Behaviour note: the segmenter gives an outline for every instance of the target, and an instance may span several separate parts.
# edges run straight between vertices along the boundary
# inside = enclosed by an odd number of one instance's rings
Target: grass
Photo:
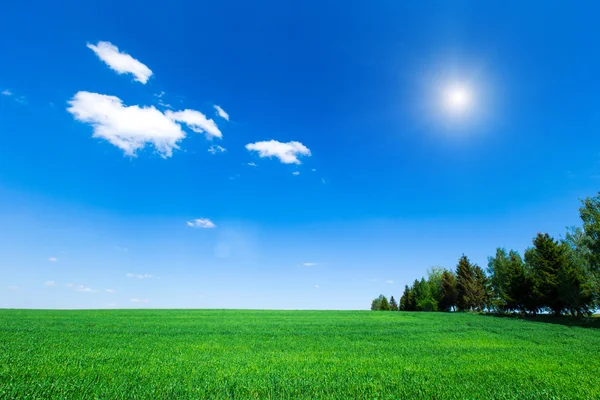
[[[347,311],[146,310],[46,311],[36,310],[0,310],[0,398],[113,399],[288,398],[471,399],[600,399],[600,330],[541,323],[523,320],[462,314]]]

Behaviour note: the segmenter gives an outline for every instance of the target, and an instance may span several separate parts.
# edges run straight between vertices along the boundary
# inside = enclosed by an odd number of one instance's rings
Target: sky
[[[157,3],[144,1],[26,2],[7,0],[0,5],[3,21],[0,25],[0,273],[0,308],[195,308],[366,309],[379,293],[400,298],[403,288],[435,265],[453,269],[462,253],[483,267],[498,246],[523,251],[538,231],[563,236],[567,226],[579,225],[579,198],[596,194],[600,183],[599,38],[596,20],[600,5],[575,6],[566,2],[545,1],[492,3],[473,1],[439,2],[238,1]]]

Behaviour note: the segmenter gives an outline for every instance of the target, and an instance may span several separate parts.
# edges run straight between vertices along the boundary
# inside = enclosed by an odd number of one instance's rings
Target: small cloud
[[[91,49],[102,61],[119,74],[124,74],[129,73],[135,76],[135,80],[145,85],[153,73],[146,65],[135,59],[128,54],[119,51],[118,47],[109,42],[104,41],[100,41],[97,45],[87,44],[87,47]]]
[[[321,287],[318,285],[319,284],[315,285],[315,288],[319,289]]]
[[[251,162],[246,165],[253,167],[257,167],[257,164],[253,162]]]
[[[321,180],[323,184],[326,184],[326,182],[324,178],[321,179]]]
[[[196,219],[189,221],[187,221],[187,226],[194,228],[215,228],[216,226],[210,219],[204,218],[198,218],[200,219]]]
[[[391,284],[395,283],[394,282],[393,280],[386,280],[386,283]]]
[[[56,262],[59,260],[55,257],[50,257],[47,259],[51,262]]]
[[[11,285],[6,287],[10,290],[18,290],[19,288],[19,287],[15,285]]]
[[[213,145],[209,147],[208,152],[214,155],[214,154],[219,153],[226,152],[227,150],[223,147],[219,145]]]
[[[313,172],[315,172],[318,171],[314,168],[310,170]]]
[[[7,96],[12,96],[13,94],[10,90],[6,89],[5,89],[1,92],[0,92],[2,95]]]
[[[90,293],[97,292],[97,290],[91,289],[93,288],[82,286],[84,285],[79,285],[75,290],[78,292],[86,292]]]
[[[218,115],[222,118],[228,121],[229,121],[229,117],[228,113],[223,110],[220,106],[216,105],[214,105],[215,110],[216,110]]]
[[[189,109],[174,112],[169,110],[165,111],[165,116],[173,121],[185,123],[192,131],[199,133],[206,133],[207,138],[218,137],[216,138],[221,138],[222,134],[216,124],[212,119],[208,119],[204,114],[198,111]]]
[[[319,263],[314,262],[306,262],[301,265],[308,267],[319,265],[317,264]]]
[[[260,158],[269,157],[277,157],[282,163],[289,164],[300,164],[298,156],[302,155],[306,156],[310,156],[311,154],[310,150],[300,142],[292,141],[285,143],[273,140],[265,141],[247,144],[246,149],[250,151],[257,151]]]
[[[155,97],[160,98],[166,93],[163,91],[159,92],[161,93],[155,94],[154,95]]]
[[[144,299],[131,298],[131,302],[138,303],[148,303],[149,301],[150,300]]]
[[[65,286],[70,288],[71,287],[75,286],[71,283],[67,283]]]
[[[297,171],[295,171],[291,173],[293,174],[291,175],[297,176],[301,173]]]
[[[132,278],[142,279],[146,279],[153,278],[153,275],[151,274],[139,274],[127,273],[126,276]]]
[[[55,281],[48,281],[44,282],[44,285],[49,286],[55,286],[56,282],[55,284]]]
[[[171,109],[173,109],[173,108],[170,104],[166,103],[165,103],[161,100],[159,98],[158,104],[163,107]]]
[[[105,291],[109,293],[114,293],[117,291],[113,289],[106,289]]]
[[[120,246],[115,246],[115,249],[123,252],[128,252],[129,250],[128,248]]]

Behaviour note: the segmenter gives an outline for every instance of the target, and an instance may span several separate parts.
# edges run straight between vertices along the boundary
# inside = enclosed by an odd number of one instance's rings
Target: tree
[[[510,260],[509,256],[504,248],[497,248],[495,257],[488,257],[488,273],[490,278],[491,294],[491,302],[495,309],[499,311],[508,311],[512,308],[510,302],[508,293],[510,289]]]
[[[442,275],[445,270],[444,268],[438,266],[434,266],[427,270],[427,280],[431,297],[435,303],[435,310],[439,310],[438,306],[441,298],[442,287],[441,286],[441,279]]]
[[[567,247],[561,245],[546,233],[538,233],[533,242],[533,247],[527,249],[525,253],[525,261],[531,270],[533,276],[534,290],[534,300],[532,303],[535,307],[541,309],[546,308],[551,310],[555,315],[559,315],[564,308],[564,304],[559,296],[559,274],[567,260],[566,253]]]
[[[393,295],[392,295],[389,302],[389,306],[391,311],[398,311],[399,309],[398,305]]]
[[[589,261],[591,270],[596,273],[600,273],[600,193],[594,197],[588,197],[582,200],[582,205],[579,210],[580,212],[580,216],[583,222],[583,232],[585,235],[586,246],[589,250]]]
[[[409,299],[410,301],[408,305],[409,309],[409,311],[420,311],[417,305],[421,295],[420,285],[418,280],[415,280],[410,291],[411,295]]]
[[[457,306],[460,311],[468,311],[474,309],[476,306],[475,289],[474,291],[475,283],[475,275],[473,267],[467,257],[464,254],[459,260],[456,271],[457,283]]]
[[[558,295],[560,300],[571,315],[576,315],[580,317],[584,314],[589,314],[595,309],[597,302],[598,284],[597,277],[592,272],[590,266],[590,259],[591,253],[588,246],[589,241],[582,229],[578,228],[571,228],[568,232],[565,239],[561,243],[566,249],[567,260],[563,265],[559,273],[558,282],[559,280]]]
[[[457,282],[455,277],[453,273],[449,271],[444,270],[441,276],[441,292],[440,299],[438,305],[438,309],[442,311],[452,311],[456,306],[457,299],[458,295],[457,288]]]
[[[387,298],[385,296],[381,295],[380,296],[381,299],[380,304],[380,310],[383,311],[389,311],[390,309],[390,305]]]
[[[400,311],[415,311],[411,309],[410,310],[410,305],[412,302],[412,294],[411,290],[408,285],[405,285],[405,288],[400,300],[400,305],[399,307]]]
[[[379,311],[381,308],[381,296],[377,298],[376,298],[372,301],[371,308],[372,311]]]
[[[473,300],[475,308],[479,311],[484,311],[485,309],[489,309],[490,299],[490,295],[488,279],[485,273],[481,267],[476,264],[473,267],[473,274],[474,278],[473,285]]]

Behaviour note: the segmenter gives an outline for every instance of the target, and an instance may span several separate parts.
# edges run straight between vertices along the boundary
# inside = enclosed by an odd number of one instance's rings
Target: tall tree
[[[372,311],[379,311],[381,308],[381,296],[377,298],[376,298],[372,301],[371,308]]]
[[[509,289],[510,283],[510,260],[509,256],[504,248],[497,248],[495,256],[488,257],[488,273],[490,278],[491,292],[491,302],[495,309],[499,311],[509,311],[512,307],[510,303]]]
[[[455,277],[453,273],[449,271],[444,270],[441,276],[441,294],[440,299],[438,305],[438,309],[442,311],[452,311],[456,306],[457,299],[458,295],[457,288],[457,282]]]
[[[414,279],[416,280],[414,281],[411,289],[411,293],[409,305],[409,310],[412,311],[420,311],[418,308],[418,302],[421,296],[420,284],[418,280]]]
[[[534,281],[534,304],[541,309],[546,308],[552,311],[555,315],[559,315],[563,309],[564,305],[559,296],[559,274],[567,260],[566,253],[566,247],[562,246],[547,233],[538,233],[533,242],[533,247],[527,249],[525,253],[525,261],[531,269]]]
[[[387,298],[385,296],[381,295],[380,296],[380,300],[381,298],[380,305],[380,310],[383,311],[389,311],[390,309],[390,305]]]
[[[427,269],[427,280],[431,297],[435,303],[435,310],[438,310],[438,306],[441,298],[442,292],[442,275],[445,269],[439,266],[435,266]]]
[[[479,265],[475,264],[473,267],[473,274],[474,278],[473,285],[473,300],[475,308],[479,311],[483,311],[489,309],[490,299],[490,293],[488,279],[484,271]]]
[[[417,298],[417,309],[420,311],[437,311],[437,301],[433,297],[430,283],[423,278],[422,278],[418,285],[419,290],[419,294]]]
[[[589,258],[590,268],[596,273],[600,273],[600,193],[594,197],[588,197],[582,200],[582,205],[579,210],[580,212],[580,216],[583,222],[583,232],[585,235],[587,243],[586,244],[590,251]]]
[[[399,309],[398,305],[393,295],[392,295],[389,302],[389,306],[391,311],[398,311]]]
[[[410,310],[410,305],[412,302],[412,295],[411,290],[408,285],[405,285],[405,288],[400,300],[400,305],[399,307],[400,311],[415,311],[411,309]]]
[[[474,309],[476,305],[475,290],[474,291],[475,281],[475,276],[473,266],[464,254],[459,260],[456,271],[457,283],[457,291],[458,295],[457,300],[457,306],[460,311],[468,311]]]

